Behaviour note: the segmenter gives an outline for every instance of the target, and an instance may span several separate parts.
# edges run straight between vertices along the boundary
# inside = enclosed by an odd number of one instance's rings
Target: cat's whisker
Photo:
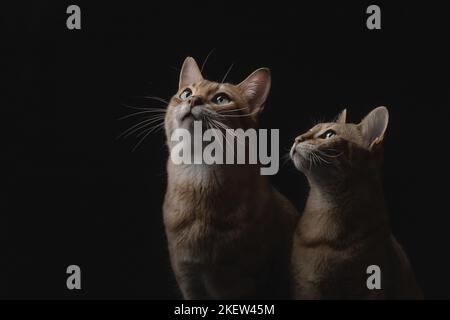
[[[321,150],[317,149],[316,152],[317,152],[321,155],[327,158],[336,158],[342,155],[344,153],[342,152],[341,152],[337,154],[329,154],[325,152],[325,150]],[[332,150],[336,150],[332,152],[337,152],[337,150],[334,149]],[[327,150],[326,151],[330,150],[331,152],[331,149],[325,149]]]
[[[234,65],[234,64],[233,62],[230,66],[222,79],[221,83],[224,83],[226,79]]]
[[[148,130],[154,130],[154,129],[162,127],[164,125],[164,121],[163,121],[159,123],[158,123],[155,125],[150,126],[150,128],[147,128],[142,131],[135,136],[138,138],[144,134]]]
[[[342,151],[341,153],[334,155],[324,154],[325,157],[332,158],[336,158],[340,157],[343,153]]]
[[[316,155],[312,152],[310,153],[313,164],[313,166],[316,166],[317,164],[317,160]]]
[[[145,96],[142,98],[150,99],[161,102],[166,104],[166,105],[170,103],[166,100],[162,98],[154,96]]]
[[[223,129],[224,129],[225,133],[228,139],[228,134],[226,133],[230,133],[232,136],[233,141],[235,137],[236,137],[234,133],[229,130],[226,129],[233,129],[223,123],[217,120],[212,120],[217,124]],[[237,143],[241,143],[240,141],[236,140]]]
[[[153,120],[140,126],[141,127],[136,128],[125,135],[124,138],[128,138],[128,137],[142,129],[145,130],[150,126],[162,120],[157,119],[153,119]]]
[[[223,130],[220,130],[211,120],[213,119],[207,119],[209,126],[210,124],[211,129],[218,130],[221,135],[221,137],[225,140],[226,140],[225,136],[222,131]],[[222,142],[222,139],[219,139],[219,143],[221,147],[222,150],[225,151],[225,149]],[[217,139],[217,136],[216,137]]]
[[[326,148],[320,151],[327,152],[328,151],[332,152],[336,152],[340,151],[334,148]]]
[[[154,108],[147,110],[133,113],[126,115],[122,117],[118,118],[118,120],[121,120],[129,118],[137,115],[149,113],[160,113],[165,114],[167,110],[165,109]]]
[[[324,163],[323,159],[316,153],[315,152],[313,153],[316,160],[316,163],[318,166],[322,164],[323,163]]]
[[[217,111],[217,113],[221,114],[240,111],[243,110],[250,108],[248,107],[243,107],[245,108],[241,108],[229,110]]]
[[[149,110],[152,108],[146,107],[136,107],[125,104],[120,104],[124,107],[136,110]]]
[[[226,136],[226,132],[225,134],[218,126],[218,124],[219,122],[213,119],[211,119],[207,121],[209,121],[213,129],[216,129],[220,134],[223,139],[228,146],[232,146],[231,145]],[[221,140],[220,141],[220,147],[221,147],[224,152],[225,150],[224,146]]]
[[[209,108],[206,107],[202,109],[202,117],[206,119],[207,118],[219,119],[221,116],[220,114],[213,110]]]
[[[311,153],[306,154],[308,155],[309,169],[310,170],[311,170],[312,164],[312,160],[313,162],[312,158]]]
[[[212,121],[213,121],[222,128],[225,129],[231,129],[230,127],[219,121],[215,119],[212,119]]]
[[[316,156],[319,160],[320,161],[327,164],[331,164],[332,163],[324,159],[323,155],[315,153]]]
[[[320,165],[321,162],[319,157],[318,156],[313,150],[311,153],[311,154],[314,160],[314,166]]]
[[[290,151],[286,150],[286,151],[282,157],[285,158],[290,158]]]
[[[133,153],[145,139],[148,135],[154,131],[163,127],[164,123],[162,123],[149,129],[147,133],[144,135],[134,147],[132,150]]]
[[[237,117],[249,117],[253,115],[258,113],[259,111],[259,109],[257,109],[252,112],[247,114],[241,115],[235,115],[223,114],[221,113],[220,115],[226,118]]]
[[[117,138],[118,139],[122,138],[123,137],[125,138],[142,128],[161,119],[159,116],[153,116],[153,117],[146,119],[132,126],[126,130],[121,133]]]
[[[229,141],[227,131],[227,129],[231,129],[231,128],[219,121],[212,119],[211,119],[213,123],[214,123],[216,128],[220,131],[228,146],[230,146],[232,149],[233,147]],[[223,133],[221,129],[223,129],[224,132]]]
[[[291,159],[290,157],[290,153],[285,153],[282,157],[282,163],[281,167],[283,167],[289,163]]]
[[[203,70],[211,54],[214,52],[215,48],[214,48],[212,49],[211,49],[209,53],[207,55],[205,59],[202,64],[200,71],[201,72],[203,72]]]
[[[146,119],[132,126],[121,133],[117,136],[117,139],[120,139],[121,138],[130,131],[139,126],[150,121],[152,119]]]

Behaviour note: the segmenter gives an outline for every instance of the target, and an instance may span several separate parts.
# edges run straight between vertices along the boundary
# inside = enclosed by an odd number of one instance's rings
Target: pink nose
[[[305,140],[303,136],[297,136],[295,139],[295,143],[297,144]]]
[[[202,105],[204,103],[202,98],[198,96],[192,96],[188,101],[189,104],[191,108],[196,106],[198,105]]]

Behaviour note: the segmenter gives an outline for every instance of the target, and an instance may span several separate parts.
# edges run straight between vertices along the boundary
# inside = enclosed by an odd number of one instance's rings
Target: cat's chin
[[[189,113],[190,114],[187,114],[180,119],[175,121],[175,124],[174,129],[188,129],[186,130],[192,131],[194,126],[193,127],[195,119],[193,115]]]
[[[297,148],[296,149],[297,145],[295,144],[294,144],[291,149],[290,152],[290,157],[296,169],[301,172],[304,173],[305,167],[304,169],[305,164],[305,160]]]
[[[291,156],[291,159],[296,169],[301,172],[304,172],[304,162],[300,157],[300,155],[296,154],[295,154]]]

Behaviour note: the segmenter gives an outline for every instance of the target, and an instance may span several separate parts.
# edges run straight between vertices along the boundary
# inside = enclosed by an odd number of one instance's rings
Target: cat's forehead
[[[227,83],[220,83],[203,79],[205,80],[192,84],[192,88],[197,91],[207,93],[219,91],[233,91],[235,90],[235,86],[231,84]]]
[[[334,127],[338,124],[330,122],[328,123],[320,123],[313,126],[309,131],[312,132],[317,132]]]
[[[357,124],[349,123],[343,123],[329,122],[327,123],[320,123],[314,126],[310,131],[312,134],[316,135],[320,134],[329,129],[331,129],[338,133],[342,137],[350,141],[357,143],[361,143],[362,139],[360,128]]]
[[[349,123],[348,123],[326,122],[328,123],[321,123],[317,124],[312,128],[309,130],[314,132],[326,130],[328,129],[332,129],[343,132],[354,132],[352,131],[358,130],[358,126],[356,124],[350,123]]]

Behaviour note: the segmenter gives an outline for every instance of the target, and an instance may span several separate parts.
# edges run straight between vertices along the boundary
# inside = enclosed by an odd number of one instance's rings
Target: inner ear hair
[[[263,108],[271,87],[271,79],[270,70],[267,68],[260,68],[255,71],[237,86],[247,101],[249,105],[251,113],[261,111]]]
[[[202,81],[203,79],[201,72],[195,60],[191,57],[187,57],[184,61],[180,72],[179,83],[179,89],[193,84]]]
[[[382,143],[384,138],[385,133],[388,125],[389,118],[389,114],[387,108],[383,106],[380,106],[371,111],[360,123],[362,135],[367,146],[371,149],[376,145]]]
[[[345,109],[340,112],[340,113],[336,118],[335,123],[345,124],[346,123],[347,109]]]

